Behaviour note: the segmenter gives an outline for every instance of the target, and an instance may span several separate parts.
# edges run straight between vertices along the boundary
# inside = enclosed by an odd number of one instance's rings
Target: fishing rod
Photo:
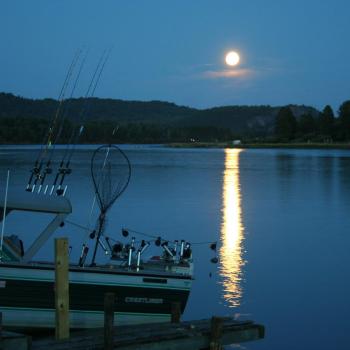
[[[70,160],[74,152],[75,146],[78,140],[84,129],[84,125],[81,125],[77,132],[73,129],[65,152],[61,162],[53,184],[51,188],[50,195],[53,193],[54,189],[58,183],[57,195],[64,195],[65,191],[62,187],[64,179],[66,175],[71,173],[70,164]],[[87,98],[89,97],[91,89],[96,78],[98,72],[101,66],[106,50],[104,50],[99,60],[86,92],[84,98],[85,98],[84,102],[83,107],[80,113],[80,117],[82,117],[86,109],[86,106],[88,102]],[[68,159],[65,164],[65,161],[68,155]],[[58,180],[61,175],[61,181]],[[71,149],[71,145],[73,145]]]
[[[80,118],[83,115],[86,108],[87,102],[88,104],[87,99],[89,96],[92,85],[94,81],[99,68],[100,68],[105,51],[104,51],[96,67],[93,75],[90,82],[87,90],[84,97],[84,101],[83,106],[80,112]],[[71,135],[69,139],[66,150],[62,159],[62,163],[64,162],[67,156],[70,152],[70,147],[73,142],[73,138],[74,140],[76,135],[76,130],[73,129]],[[80,127],[79,130],[81,129]]]
[[[47,144],[47,149],[52,148],[48,152],[48,159],[43,174],[40,174],[40,182],[38,190],[39,194],[45,181],[47,175],[52,173],[52,169],[51,166],[53,154],[57,142],[60,136],[62,130],[65,117],[65,113],[61,112],[66,102],[65,98],[65,94],[72,76],[73,72],[82,52],[82,49],[80,49],[73,64],[69,73],[69,78],[66,82],[66,85],[59,104],[54,121],[54,125],[51,129],[51,134],[48,139]],[[59,124],[57,125],[58,130],[55,138],[52,143],[53,136],[54,138],[54,133],[56,126],[55,124]],[[46,156],[43,160],[45,161]],[[38,181],[39,183],[39,178]]]
[[[46,152],[49,146],[50,135],[53,127],[55,118],[60,107],[60,103],[54,116],[51,120],[50,125],[45,135],[44,135],[40,150],[39,152],[33,168],[31,174],[26,190],[33,193],[35,187],[32,187],[32,181],[35,176],[35,185],[41,176],[41,170],[44,163],[44,159],[46,154]],[[77,51],[73,58],[68,70],[63,84],[58,98],[59,101],[62,101],[62,96],[63,98],[70,76],[71,76],[71,72],[75,64],[77,58],[80,53]]]
[[[56,194],[59,195],[65,195],[65,193],[67,188],[66,186],[64,190],[62,187],[63,187],[63,183],[66,175],[69,175],[72,171],[70,167],[70,158],[65,164],[63,159],[61,162],[59,168],[57,172],[53,183],[50,192],[51,196],[57,184],[58,184],[58,189],[57,187]],[[84,128],[85,127],[81,126],[78,131],[77,138],[83,133]],[[59,179],[60,175],[61,177],[60,181]]]
[[[72,171],[70,167],[71,159],[75,151],[78,142],[84,130],[84,126],[85,125],[81,124],[74,134],[74,129],[71,138],[64,156],[61,162],[60,167],[57,174],[54,182],[51,189],[50,194],[52,194],[57,185],[56,195],[65,195],[68,186],[63,187],[63,183],[66,175],[69,175]],[[112,49],[107,50],[109,51],[105,50],[101,56],[92,78],[90,82],[89,86],[85,95],[85,102],[83,106],[82,110],[80,114],[81,118],[85,115],[86,116],[89,112],[94,94],[98,85],[106,64],[109,58]]]
[[[77,74],[69,97],[64,107],[63,115],[58,132],[56,136],[54,144],[52,149],[51,150],[49,160],[48,162],[51,162],[56,144],[57,144],[63,130],[65,120],[67,119],[68,112],[79,80],[88,55],[88,51],[87,51],[82,61],[81,61],[79,69]],[[48,189],[49,184],[45,186],[44,194],[46,194]],[[57,172],[54,182],[54,185],[57,181],[59,172]],[[42,186],[44,182],[45,178],[43,178],[41,182],[41,186]],[[38,193],[40,192],[41,188],[40,186]],[[62,166],[62,160],[60,166],[61,168]]]
[[[31,175],[30,175],[26,189],[26,191],[33,192],[37,183],[41,176],[41,171],[43,166],[47,151],[51,143],[51,139],[54,127],[59,114],[59,113],[69,81],[73,70],[78,58],[80,55],[81,50],[78,50],[75,54],[71,62],[67,72],[58,97],[59,104],[55,114],[52,118],[49,124],[49,127],[43,138],[39,152],[34,164],[34,166],[31,171]],[[35,179],[33,184],[32,186],[33,179]]]
[[[56,145],[61,135],[63,128],[64,121],[67,119],[68,112],[69,110],[69,106],[71,105],[74,94],[84,66],[89,52],[88,49],[81,63],[77,74],[74,83],[69,97],[66,101],[65,105],[64,106],[64,110],[61,124],[57,135],[55,141]]]

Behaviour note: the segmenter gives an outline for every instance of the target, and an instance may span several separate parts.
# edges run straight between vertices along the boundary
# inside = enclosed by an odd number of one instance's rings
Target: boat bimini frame
[[[72,211],[72,207],[70,202],[66,197],[58,196],[32,195],[34,194],[32,193],[24,191],[19,191],[15,193],[9,193],[7,198],[5,218],[11,211],[24,211],[44,213],[54,214],[55,215],[52,221],[47,226],[38,236],[29,248],[25,251],[24,251],[22,256],[18,255],[18,262],[29,262],[57,229],[61,226],[65,219]],[[4,220],[3,219],[4,203],[0,203],[0,221]],[[0,191],[0,198],[4,198],[4,196]],[[3,252],[0,252],[0,258],[3,258]],[[4,242],[4,248],[6,248],[6,242]]]

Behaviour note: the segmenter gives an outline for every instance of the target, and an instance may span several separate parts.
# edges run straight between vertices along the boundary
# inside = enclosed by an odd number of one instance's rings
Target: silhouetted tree
[[[321,135],[325,138],[325,141],[328,141],[332,139],[334,135],[335,121],[334,114],[332,108],[328,105],[327,104],[321,113],[320,112],[319,119],[319,131]]]
[[[350,140],[350,100],[343,102],[339,109],[339,121],[341,133],[342,134],[344,139],[346,140]]]
[[[293,113],[289,107],[282,107],[279,111],[276,117],[275,128],[275,133],[277,137],[284,141],[292,140],[294,138],[297,127],[297,122],[295,117]]]
[[[298,130],[301,136],[309,139],[315,132],[316,127],[315,126],[315,121],[312,115],[310,114],[303,114],[300,118],[298,124]]]

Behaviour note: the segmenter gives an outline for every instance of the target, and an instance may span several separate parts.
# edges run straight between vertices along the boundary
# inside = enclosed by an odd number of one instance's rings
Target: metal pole
[[[105,215],[102,211],[99,217],[99,229],[97,234],[96,241],[95,245],[92,259],[90,267],[91,266],[95,266],[95,260],[98,247],[100,238],[102,233],[104,221],[105,219]]]

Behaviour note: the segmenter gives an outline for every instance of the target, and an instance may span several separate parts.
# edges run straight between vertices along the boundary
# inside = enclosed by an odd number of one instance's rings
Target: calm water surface
[[[121,239],[120,228],[125,227],[171,239],[186,239],[192,242],[218,241],[219,264],[214,265],[209,262],[214,255],[207,245],[194,245],[194,253],[196,277],[184,319],[206,318],[214,315],[232,315],[238,318],[252,319],[266,326],[266,339],[257,342],[242,344],[241,349],[349,349],[348,332],[350,328],[350,286],[349,277],[350,255],[350,155],[347,151],[325,150],[206,150],[172,149],[150,146],[123,146],[132,164],[132,179],[129,187],[110,212],[107,233],[116,239]],[[93,194],[89,171],[93,147],[81,147],[75,155],[72,174],[67,178],[68,194],[74,206],[70,221],[85,226],[93,225],[97,212],[89,219]],[[7,168],[11,170],[11,188],[24,188],[37,150],[32,147],[0,147],[0,184],[4,186]],[[25,220],[8,219],[6,233],[20,232],[27,246],[33,238],[32,227],[43,224],[49,218],[39,219],[27,214]],[[77,259],[80,253],[81,243],[87,239],[87,232],[68,223],[56,235],[69,235],[72,248],[72,259]],[[53,249],[52,239],[37,256],[41,259],[49,258]]]

